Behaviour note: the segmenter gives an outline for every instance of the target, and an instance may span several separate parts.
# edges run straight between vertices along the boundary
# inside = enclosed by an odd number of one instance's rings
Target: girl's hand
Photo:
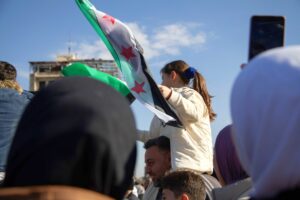
[[[158,87],[163,97],[168,100],[170,97],[172,93],[172,90],[168,87],[162,85],[158,85]]]

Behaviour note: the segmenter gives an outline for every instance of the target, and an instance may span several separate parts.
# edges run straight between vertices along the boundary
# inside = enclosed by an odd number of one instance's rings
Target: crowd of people
[[[300,160],[298,154],[299,145],[300,115],[297,109],[300,108],[300,45],[269,50],[257,56],[244,66],[235,81],[231,93],[231,108],[232,123],[222,129],[217,136],[215,144],[212,143],[211,122],[217,117],[212,107],[212,97],[209,93],[204,78],[197,69],[180,60],[169,62],[161,69],[162,83],[158,87],[166,100],[182,122],[182,127],[176,127],[164,124],[157,117],[153,118],[149,131],[137,130],[133,113],[127,100],[120,94],[109,86],[88,77],[67,77],[57,80],[33,95],[20,87],[16,80],[16,69],[10,63],[0,61],[0,176],[1,180],[0,199],[45,199],[51,195],[54,199],[99,199],[155,200],[254,199],[297,199],[300,195],[300,179],[297,168]],[[145,175],[144,180],[133,178],[133,174],[136,160],[136,140],[144,142]]]

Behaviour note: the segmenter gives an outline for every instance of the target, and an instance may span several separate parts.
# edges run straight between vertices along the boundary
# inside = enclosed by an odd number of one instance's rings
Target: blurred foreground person
[[[231,111],[234,129],[233,134],[239,157],[244,168],[251,177],[253,182],[253,191],[251,195],[253,199],[298,199],[300,196],[300,158],[299,154],[300,148],[299,144],[300,138],[300,50],[300,46],[294,46],[290,47],[278,48],[264,52],[255,58],[241,71],[234,84],[231,96]]]
[[[4,187],[15,187],[36,186],[71,186],[83,188],[117,199],[122,199],[132,179],[136,156],[136,145],[135,141],[136,129],[133,114],[126,99],[110,87],[90,78],[82,77],[71,77],[61,79],[51,84],[37,93],[25,110],[17,129],[8,158],[7,173],[4,183]],[[72,192],[68,195],[72,196]]]

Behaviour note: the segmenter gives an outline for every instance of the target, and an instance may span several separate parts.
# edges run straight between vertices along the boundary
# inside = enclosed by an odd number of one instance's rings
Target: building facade
[[[94,68],[106,73],[110,74],[118,78],[122,77],[114,61],[113,60],[91,59],[76,59],[76,57],[72,55],[64,55],[57,57],[56,61],[34,61],[29,62],[30,66],[30,91],[37,91],[51,82],[62,77],[61,71],[64,67],[73,62],[80,62]]]

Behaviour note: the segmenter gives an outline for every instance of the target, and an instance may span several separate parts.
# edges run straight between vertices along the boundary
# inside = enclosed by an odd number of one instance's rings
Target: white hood
[[[231,111],[234,129],[234,138],[240,159],[245,169],[252,178],[254,189],[254,197],[270,197],[281,191],[300,186],[300,81],[300,46],[291,46],[293,47],[278,48],[268,51],[255,58],[241,71],[234,84],[231,96]]]

